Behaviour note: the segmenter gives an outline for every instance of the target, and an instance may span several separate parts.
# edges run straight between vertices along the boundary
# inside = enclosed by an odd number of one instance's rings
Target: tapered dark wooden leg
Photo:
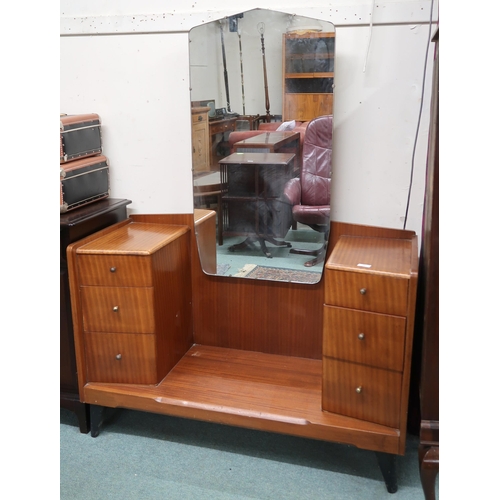
[[[80,432],[85,434],[89,432],[89,422],[90,418],[89,413],[89,405],[82,403],[78,404],[74,410],[76,414],[78,419]]]
[[[78,400],[77,401],[77,396],[71,395],[61,394],[60,406],[69,410],[73,412],[77,416],[79,427],[81,433],[88,433],[90,429],[90,424],[89,405],[82,403]]]
[[[420,446],[419,449],[420,473],[421,482],[424,493],[425,500],[435,500],[435,482],[439,469],[439,447],[435,446]]]
[[[90,405],[90,417],[91,437],[97,437],[99,434],[104,415],[105,407],[96,405]]]
[[[396,455],[385,453],[379,452],[375,452],[379,466],[381,470],[387,489],[388,493],[394,493],[398,490],[396,470]]]

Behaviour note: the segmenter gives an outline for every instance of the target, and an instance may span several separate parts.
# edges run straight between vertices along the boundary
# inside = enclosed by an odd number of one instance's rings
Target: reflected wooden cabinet
[[[210,169],[210,145],[209,124],[208,113],[211,107],[191,107],[192,121],[192,156],[193,172],[195,173],[209,171]]]
[[[332,114],[333,108],[334,59],[335,53],[335,33],[311,32],[302,34],[288,33],[283,35],[283,121],[291,120],[308,121],[318,116]]]

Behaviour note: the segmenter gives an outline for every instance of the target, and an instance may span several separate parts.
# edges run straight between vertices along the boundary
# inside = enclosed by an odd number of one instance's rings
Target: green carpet
[[[397,457],[399,491],[395,494],[389,494],[386,489],[374,453],[349,446],[160,415],[123,409],[108,409],[100,434],[95,438],[79,432],[75,414],[61,408],[60,441],[60,500],[308,500],[366,500],[389,499],[424,500],[418,472],[417,436],[408,436],[406,456]]]

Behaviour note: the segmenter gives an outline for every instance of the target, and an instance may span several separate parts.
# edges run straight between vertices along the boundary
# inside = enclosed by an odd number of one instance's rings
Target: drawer
[[[223,133],[227,131],[234,131],[235,129],[235,122],[230,122],[232,123],[227,123],[212,125],[210,125],[210,135],[218,134],[219,133]]]
[[[398,372],[369,367],[357,364],[335,360],[323,357],[323,376],[322,409],[331,412],[395,428],[399,428],[400,420],[400,410],[402,379],[402,375]]]
[[[81,287],[81,292],[83,315],[83,323],[84,331],[89,332],[141,333],[155,333],[154,306],[153,302],[154,298],[153,288],[144,288],[92,287]]]
[[[158,384],[155,356],[155,335],[117,334],[86,333],[84,337],[87,368],[87,382],[150,384]]]
[[[335,306],[324,306],[323,339],[323,355],[337,359],[344,360],[386,369],[402,371],[404,358],[406,318],[401,317],[334,307]]]
[[[325,303],[329,305],[382,313],[402,316],[406,316],[408,295],[409,280],[405,278],[360,272],[352,272],[326,269],[325,274]]]
[[[198,123],[207,123],[208,121],[208,114],[206,113],[200,113],[198,114],[192,114],[192,125],[194,125]]]
[[[118,287],[125,286],[148,287],[153,285],[151,258],[147,256],[105,255],[78,255],[78,261],[80,281],[81,285],[110,286]]]

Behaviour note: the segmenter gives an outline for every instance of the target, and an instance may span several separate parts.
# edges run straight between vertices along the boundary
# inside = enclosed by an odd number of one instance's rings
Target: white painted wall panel
[[[112,196],[133,199],[133,210],[142,213],[184,213],[192,211],[191,182],[191,129],[187,33],[164,35],[153,34],[149,35],[125,35],[70,37],[61,39],[61,111],[72,114],[94,112],[101,115],[103,152],[109,159]]]
[[[412,157],[422,91],[422,81],[428,28],[408,25],[377,27],[373,29],[369,55],[363,72],[369,36],[369,28],[337,28],[336,87],[334,145],[333,213],[332,218],[336,220],[392,227],[402,227],[408,195]],[[420,232],[429,124],[430,91],[424,95],[423,113],[415,159],[414,182],[407,228]],[[432,75],[432,56],[428,60],[427,81]]]

